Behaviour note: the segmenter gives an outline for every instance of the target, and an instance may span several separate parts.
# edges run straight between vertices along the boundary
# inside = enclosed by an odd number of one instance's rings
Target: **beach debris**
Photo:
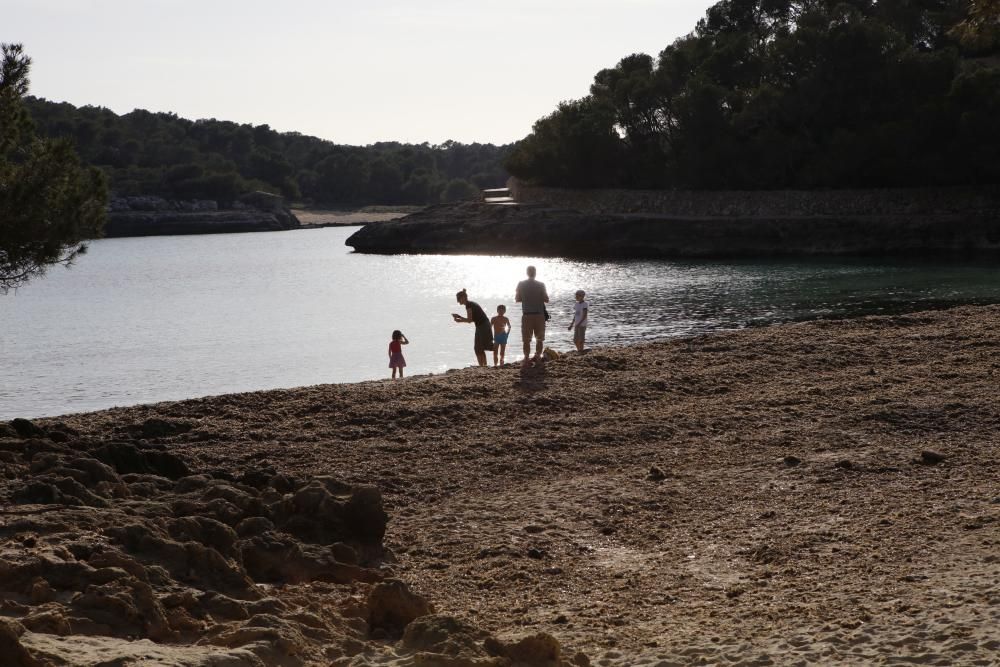
[[[919,463],[926,465],[935,465],[944,461],[946,457],[945,455],[933,450],[921,450]]]
[[[649,470],[647,475],[647,479],[651,481],[661,481],[667,478],[667,475],[662,468],[657,465],[652,465]]]

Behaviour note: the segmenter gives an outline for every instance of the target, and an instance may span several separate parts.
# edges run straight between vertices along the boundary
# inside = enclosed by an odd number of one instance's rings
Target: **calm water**
[[[574,290],[586,289],[592,310],[589,345],[621,344],[780,321],[921,309],[957,303],[1000,303],[1000,277],[991,265],[854,262],[588,262],[517,257],[355,255],[343,243],[353,228],[330,228],[312,231],[100,240],[72,269],[53,268],[46,277],[0,299],[0,418],[48,416],[132,404],[249,390],[388,377],[386,346],[397,327],[409,337],[407,374],[438,372],[473,363],[473,326],[453,323],[449,313],[461,312],[453,296],[462,287],[492,315],[498,303],[508,304],[515,327],[510,340],[519,348],[519,308],[513,305],[513,290],[528,263],[536,264],[552,298],[549,344],[558,349],[572,348],[569,324]],[[509,361],[521,355],[513,348]]]

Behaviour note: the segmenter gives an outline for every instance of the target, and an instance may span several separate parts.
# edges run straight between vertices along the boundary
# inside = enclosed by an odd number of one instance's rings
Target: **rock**
[[[399,219],[363,227],[345,241],[358,252],[385,253],[507,254],[512,255],[605,258],[753,257],[852,254],[904,254],[918,249],[950,252],[975,248],[996,251],[995,242],[984,239],[996,237],[997,217],[985,208],[947,214],[935,210],[916,215],[894,210],[877,214],[814,213],[753,215],[743,211],[715,210],[712,217],[686,215],[676,212],[645,213],[616,210],[586,213],[566,207],[533,206],[519,203],[509,206],[493,206],[476,201],[432,206]]]
[[[219,210],[204,209],[195,207],[190,210],[180,210],[168,209],[151,211],[137,210],[111,211],[105,229],[105,237],[120,237],[217,233],[234,233],[289,230],[301,227],[298,219],[287,209],[266,211],[244,205],[241,209]]]
[[[121,442],[110,442],[91,452],[92,456],[113,467],[119,474],[134,473],[152,474],[175,480],[190,475],[190,471],[185,463],[177,457],[164,451],[154,450],[141,450],[131,443]]]
[[[271,517],[276,527],[291,534],[299,539],[318,544],[348,543],[357,550],[362,562],[377,558],[382,552],[381,544],[389,518],[383,509],[380,491],[374,487],[352,487],[334,478],[321,477],[304,484],[293,493],[271,507]]]
[[[168,533],[174,539],[181,542],[194,541],[214,549],[227,558],[232,558],[238,556],[235,547],[237,540],[237,533],[226,524],[205,516],[190,516],[171,520],[167,524]]]
[[[433,613],[433,608],[426,599],[411,592],[404,582],[395,579],[391,579],[374,586],[368,596],[367,600],[368,622],[371,629],[380,628],[391,632],[400,633],[409,623],[418,618]]]
[[[34,658],[22,645],[20,638],[25,632],[24,626],[17,622],[10,619],[0,617],[0,656],[3,656],[3,666],[8,667],[51,667],[52,663]]]
[[[923,450],[921,453],[919,462],[925,465],[935,465],[942,462],[946,459],[946,456],[934,450]]]
[[[275,529],[274,523],[265,517],[249,517],[239,522],[236,527],[236,533],[241,537],[249,537],[262,534]]]
[[[649,470],[647,475],[647,479],[651,481],[661,481],[667,478],[666,474],[660,467],[656,465],[652,465]]]
[[[539,633],[512,643],[506,643],[491,637],[485,641],[485,649],[492,654],[509,658],[514,664],[526,667],[558,667],[562,663],[561,656],[561,648],[557,640],[547,633]]]
[[[407,624],[402,639],[402,646],[411,651],[418,651],[455,657],[460,655],[467,658],[486,656],[480,645],[480,641],[486,637],[485,633],[462,621],[451,616],[432,614],[428,614],[414,619]]]
[[[239,479],[240,483],[253,487],[257,489],[261,489],[266,486],[271,479],[277,474],[273,467],[269,467],[257,468],[246,471]]]
[[[183,477],[177,480],[174,489],[178,493],[184,494],[204,488],[212,481],[207,475],[200,474],[196,475],[191,475]]]
[[[56,504],[76,506],[107,507],[107,501],[92,493],[88,489],[72,478],[66,477],[55,478],[51,477],[46,477],[28,483],[13,493],[11,498],[18,504]]]
[[[162,211],[174,208],[168,201],[163,198],[155,196],[133,196],[125,198],[127,210],[140,211]]]
[[[782,460],[784,464],[789,467],[794,467],[800,465],[802,461],[797,457],[793,455],[786,455]]]
[[[854,468],[854,465],[852,461],[845,459],[835,462],[834,467],[836,468],[846,470],[850,470]]]
[[[190,423],[172,422],[160,419],[150,418],[145,421],[139,429],[143,438],[152,438],[169,437],[190,431],[193,427]]]
[[[16,433],[20,437],[24,439],[33,438],[41,438],[46,436],[45,431],[27,419],[20,418],[16,418],[10,422],[10,426]]]

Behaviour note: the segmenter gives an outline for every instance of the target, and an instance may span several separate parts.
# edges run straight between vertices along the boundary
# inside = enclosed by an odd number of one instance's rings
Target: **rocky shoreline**
[[[778,326],[562,357],[538,369],[467,369],[434,376],[220,396],[0,425],[0,653],[13,665],[169,664],[174,665],[500,665],[882,664],[888,661],[976,665],[995,664],[1000,620],[1000,409],[995,399],[1000,363],[1000,307],[967,307],[946,311]]]
[[[281,197],[266,193],[258,192],[246,195],[233,202],[228,208],[221,208],[215,200],[168,200],[160,197],[150,196],[115,198],[110,202],[108,217],[103,236],[110,238],[144,236],[256,232],[265,231],[280,231],[300,228],[300,223]]]
[[[589,214],[567,209],[519,204],[499,206],[476,202],[436,205],[394,221],[364,227],[345,241],[358,252],[395,254],[402,253],[499,254],[593,258],[725,258],[794,256],[871,255],[1000,255],[1000,215],[987,211],[964,213],[911,213],[871,215],[745,216],[687,217],[641,213],[619,214]]]

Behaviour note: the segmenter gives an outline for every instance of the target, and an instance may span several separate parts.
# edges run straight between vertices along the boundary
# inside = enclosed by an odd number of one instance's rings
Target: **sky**
[[[513,0],[492,4],[479,0],[27,0],[1,0],[0,42],[23,44],[32,61],[30,94],[55,101],[106,107],[121,115],[137,108],[175,113],[189,119],[216,118],[316,136],[342,144],[365,145],[379,141],[508,143],[526,136],[536,120],[552,112],[560,101],[586,96],[595,73],[634,52],[655,54],[691,30],[713,2],[706,0]]]

